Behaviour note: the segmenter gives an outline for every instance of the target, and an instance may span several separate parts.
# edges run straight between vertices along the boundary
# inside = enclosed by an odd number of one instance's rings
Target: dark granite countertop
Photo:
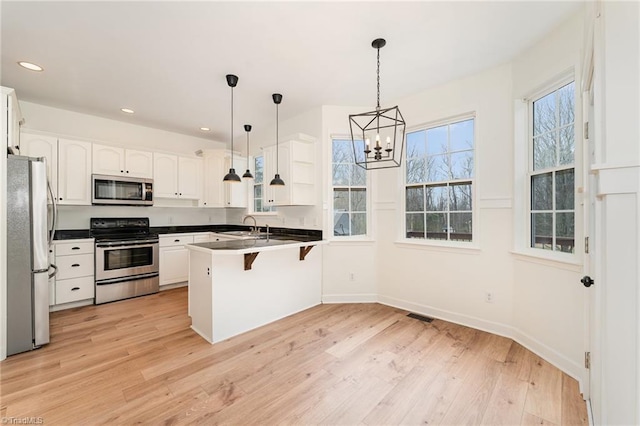
[[[226,224],[212,224],[208,225],[161,226],[150,227],[150,232],[158,235],[178,233],[221,232],[250,230],[249,226]],[[294,239],[303,238],[309,238],[309,241],[322,240],[322,231],[318,230],[270,227],[269,230],[270,235],[277,236],[286,236]],[[92,238],[89,229],[79,229],[77,230],[57,230],[53,240],[62,240]],[[266,232],[266,227],[258,227],[261,232]]]

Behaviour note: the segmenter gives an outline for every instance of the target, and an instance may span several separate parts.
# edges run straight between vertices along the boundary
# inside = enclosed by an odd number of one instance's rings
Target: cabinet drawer
[[[189,244],[193,243],[193,235],[175,234],[170,235],[159,236],[159,246],[161,247],[180,246],[185,244]]]
[[[56,256],[61,256],[82,254],[93,253],[94,251],[94,244],[92,240],[91,242],[69,243],[59,243],[55,244],[55,252]]]
[[[88,277],[58,280],[56,282],[56,304],[60,304],[94,298],[95,293],[94,280],[92,276]]]
[[[71,256],[56,256],[56,264],[58,268],[58,273],[56,277],[59,280],[88,276],[94,277],[94,254],[81,254],[81,255]]]
[[[204,234],[193,235],[193,241],[194,243],[209,242],[211,239],[210,234],[208,233]]]

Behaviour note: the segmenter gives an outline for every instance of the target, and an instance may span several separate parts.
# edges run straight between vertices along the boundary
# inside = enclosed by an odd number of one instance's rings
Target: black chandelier
[[[377,49],[377,105],[375,110],[358,114],[349,115],[351,137],[354,153],[355,163],[366,170],[400,167],[402,158],[406,124],[398,106],[387,108],[380,108],[380,49],[386,45],[386,40],[379,38],[372,41],[372,47]]]

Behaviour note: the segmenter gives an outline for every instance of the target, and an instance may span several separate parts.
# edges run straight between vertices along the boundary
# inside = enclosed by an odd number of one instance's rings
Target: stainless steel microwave
[[[153,179],[138,178],[118,176],[100,175],[94,174],[92,177],[92,204],[97,205],[130,205],[149,206],[153,205]]]

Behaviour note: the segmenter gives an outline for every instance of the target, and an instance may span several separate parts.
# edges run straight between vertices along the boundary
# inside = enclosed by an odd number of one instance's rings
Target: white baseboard
[[[159,291],[163,291],[173,289],[182,287],[186,287],[188,284],[188,282],[184,281],[186,282],[172,283],[174,284],[163,285],[159,287]]]
[[[349,303],[378,303],[378,296],[375,294],[322,294],[322,303],[328,304]]]
[[[379,303],[427,316],[440,319],[484,331],[512,339],[517,342],[578,381],[580,387],[580,391],[583,392],[583,386],[586,372],[584,368],[538,340],[511,326],[471,316],[461,314],[407,301],[386,296],[378,295],[378,301]]]
[[[72,302],[71,302],[63,304],[55,305],[49,307],[49,311],[52,312],[63,310],[80,307],[85,306],[94,305],[94,299],[88,299],[84,300]]]

